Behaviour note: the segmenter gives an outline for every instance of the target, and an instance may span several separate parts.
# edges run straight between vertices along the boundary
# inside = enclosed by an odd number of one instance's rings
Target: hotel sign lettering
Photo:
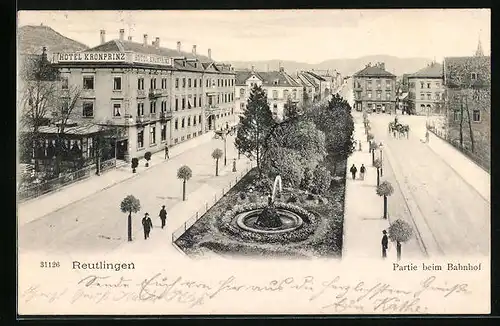
[[[78,53],[60,53],[56,54],[56,61],[61,62],[124,62],[126,58],[125,53],[113,52],[80,52]]]
[[[137,63],[158,65],[171,66],[172,62],[171,58],[155,55],[141,54],[135,53],[134,56],[133,62]]]

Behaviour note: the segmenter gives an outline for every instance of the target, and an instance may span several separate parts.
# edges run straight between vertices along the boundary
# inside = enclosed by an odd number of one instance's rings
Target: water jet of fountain
[[[277,175],[275,178],[275,179],[272,192],[271,201],[274,202],[276,197],[276,190],[278,183],[279,185],[279,194],[281,198],[282,190],[282,180],[280,175]]]

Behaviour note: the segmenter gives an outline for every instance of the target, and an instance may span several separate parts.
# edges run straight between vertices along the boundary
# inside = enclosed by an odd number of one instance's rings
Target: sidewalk
[[[251,163],[246,157],[242,157],[238,162],[238,172],[232,172],[232,164],[228,164],[226,167],[222,166],[218,177],[213,177],[192,193],[191,192],[185,201],[180,201],[168,210],[166,229],[161,230],[161,222],[157,215],[157,211],[149,213],[153,223],[153,229],[148,240],[144,240],[143,229],[139,222],[143,216],[134,220],[136,221],[133,231],[133,242],[125,242],[117,248],[107,253],[110,255],[124,256],[132,254],[139,254],[143,253],[163,255],[169,257],[182,257],[183,253],[172,244],[172,233],[178,230],[186,222],[192,218],[198,211],[201,217],[207,206],[209,210],[213,206],[215,197],[220,198],[223,194],[229,190],[229,185],[234,186],[237,176],[238,180],[247,173],[246,168],[251,168]]]
[[[107,189],[139,175],[143,172],[150,169],[156,165],[164,163],[164,150],[159,151],[159,152],[152,154],[148,169],[145,166],[146,160],[141,159],[135,173],[133,173],[130,164],[129,164],[107,171],[99,176],[96,175],[84,180],[69,185],[52,192],[19,204],[18,205],[18,226],[23,225],[53,212],[57,211],[71,204],[84,199],[91,195]],[[196,138],[187,141],[172,147],[169,152],[171,158],[179,155],[209,141],[213,138],[213,132],[209,132]]]
[[[347,160],[346,188],[343,237],[343,259],[370,259],[381,257],[382,253],[381,246],[382,232],[390,226],[392,207],[402,203],[391,203],[395,198],[388,197],[388,219],[383,219],[383,198],[376,194],[377,171],[372,165],[372,154],[368,152],[369,147],[364,131],[361,113],[353,113],[355,122],[354,139],[362,142],[362,151],[358,151],[358,144],[356,150]],[[423,257],[416,243],[416,239],[412,239],[412,244],[403,244],[403,259],[410,257]],[[395,261],[396,257],[395,244],[389,241],[389,249],[387,253],[388,260]],[[352,176],[348,169],[354,164],[357,168],[356,180],[352,180]],[[359,179],[361,163],[365,165],[366,171],[364,180]],[[387,163],[384,167],[384,177],[381,177],[381,182],[386,179]],[[393,184],[395,192],[399,192],[398,186]],[[403,196],[399,196],[398,200],[402,200]]]
[[[428,146],[452,168],[459,175],[470,185],[490,204],[490,174],[483,169],[462,153],[451,145],[431,132],[429,132],[429,141]]]

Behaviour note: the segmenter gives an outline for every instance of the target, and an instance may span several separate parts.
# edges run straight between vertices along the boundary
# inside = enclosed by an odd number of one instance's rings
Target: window
[[[455,110],[453,114],[454,121],[459,121],[460,119],[460,112],[459,110]]]
[[[167,78],[162,78],[162,89],[167,89]]]
[[[381,88],[381,80],[377,80],[376,82],[377,84],[377,88]]]
[[[427,88],[431,88],[431,83],[427,83]]]
[[[272,95],[273,93],[273,99],[277,99],[278,97],[278,91],[277,90],[273,90],[273,91]]]
[[[284,90],[283,96],[286,100],[288,97],[289,90],[288,92],[288,90]]]
[[[156,144],[156,127],[152,125],[151,127],[150,125],[150,145],[155,144]]]
[[[477,73],[471,73],[471,78],[472,80],[476,80],[478,76],[477,77]]]
[[[137,115],[139,116],[143,116],[144,114],[144,103],[138,103],[137,106]]]
[[[178,89],[179,87],[179,78],[176,78],[175,81],[175,88]]]
[[[431,100],[431,93],[427,93],[427,100]]]
[[[178,130],[178,119],[177,118],[175,119],[174,128],[176,130]]]
[[[421,100],[425,100],[425,94],[424,93],[420,93],[420,98]]]
[[[83,88],[87,90],[93,90],[94,88],[94,77],[92,76],[84,76],[83,79]]]
[[[138,131],[137,136],[137,147],[139,148],[143,148],[144,146],[144,130],[140,130],[142,131]]]
[[[409,84],[410,88],[415,88],[415,82],[410,82],[410,86]]]
[[[150,112],[151,114],[155,114],[156,112],[156,101],[152,101],[151,103],[150,101]]]
[[[194,96],[193,98],[193,102],[195,109],[197,106],[197,96]]]
[[[182,81],[182,87],[185,88],[186,88],[186,78],[183,78]]]
[[[436,82],[436,87],[439,88],[441,87],[441,83],[440,82]]]
[[[425,112],[425,105],[423,104],[420,105],[421,112]]]
[[[367,85],[367,89],[370,90],[372,89],[372,81],[370,80],[368,80]]]
[[[371,99],[372,97],[372,93],[370,92],[367,93],[368,99]]]
[[[198,121],[201,125],[202,116],[200,114],[199,117]]]
[[[391,94],[388,92],[386,92],[386,100],[391,100]]]
[[[474,109],[473,112],[473,121],[476,122],[480,122],[480,110],[476,109]]]
[[[420,82],[421,88],[424,88],[424,82]]]
[[[373,104],[372,103],[368,103],[368,110],[371,111],[373,110]]]
[[[82,115],[85,117],[93,117],[93,102],[83,102],[82,106],[83,108]]]
[[[356,91],[355,95],[356,93],[356,99],[359,99],[357,100],[361,99],[361,91]]]
[[[435,100],[440,100],[440,96],[441,97],[439,92],[436,92],[435,95]]]
[[[113,90],[121,90],[121,77],[114,77],[113,80]]]
[[[217,79],[217,87],[220,87],[220,79]]]
[[[199,107],[201,107],[202,106],[201,101],[202,99],[200,95],[199,100]]]
[[[390,89],[391,87],[391,81],[390,80],[386,80],[386,89]]]
[[[62,77],[62,80],[61,78],[62,83],[61,88],[64,89],[68,89],[69,87],[69,79],[66,77]]]
[[[377,91],[376,93],[376,97],[377,99],[381,99],[381,96],[382,92],[381,91]]]
[[[182,118],[181,123],[181,128],[185,128],[185,118]]]
[[[202,80],[200,77],[199,82],[199,86],[201,89],[202,85]]]
[[[245,95],[245,90],[246,89],[242,88],[240,90],[240,97],[244,97]]]
[[[209,81],[207,78],[206,83],[206,87],[209,87]]]
[[[194,80],[194,88],[197,88],[197,81],[199,80],[195,79]]]
[[[189,116],[187,120],[187,125],[188,127],[191,126],[191,117]]]
[[[121,104],[119,103],[114,103],[113,106],[113,116],[118,117],[122,116],[121,115]]]
[[[182,100],[182,108],[184,111],[186,102],[185,99],[185,98],[183,95]]]
[[[195,115],[193,118],[193,126],[196,126],[197,124],[197,120]]]
[[[161,140],[162,142],[166,141],[167,130],[167,126],[166,124],[162,124],[161,127]]]
[[[136,89],[140,90],[144,90],[144,78],[140,77],[142,78],[138,78],[138,88]]]
[[[192,86],[191,82],[191,78],[189,78],[188,81],[188,87],[191,88]]]

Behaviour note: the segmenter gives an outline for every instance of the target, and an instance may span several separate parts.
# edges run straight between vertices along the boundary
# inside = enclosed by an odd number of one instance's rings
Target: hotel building
[[[396,98],[396,76],[385,70],[385,63],[378,63],[374,65],[369,64],[363,69],[354,74],[353,84],[355,106],[354,106],[357,111],[378,112],[385,112],[394,111]]]
[[[105,41],[105,31],[101,30],[101,44],[82,52],[54,54],[52,61],[61,73],[61,89],[68,89],[76,87],[81,89],[77,112],[82,123],[89,122],[100,125],[112,125],[126,127],[126,135],[117,142],[117,158],[128,160],[132,157],[142,157],[146,151],[155,152],[201,135],[211,130],[229,127],[233,124],[235,112],[235,72],[229,65],[219,64],[212,60],[210,48],[207,56],[198,55],[195,44],[190,53],[181,51],[181,43],[177,42],[177,50],[160,47],[160,37],[149,43],[148,35],[144,34],[142,43],[132,41],[131,36],[124,40],[124,30],[120,29],[118,39]]]

